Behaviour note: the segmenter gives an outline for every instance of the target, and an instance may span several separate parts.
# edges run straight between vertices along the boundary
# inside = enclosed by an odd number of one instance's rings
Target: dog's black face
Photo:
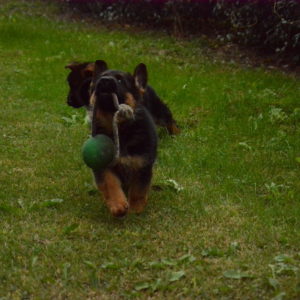
[[[70,88],[67,99],[67,104],[75,108],[79,108],[83,106],[89,106],[89,100],[90,96],[89,93],[89,89],[92,79],[94,68],[94,63],[73,63],[65,67],[71,70],[67,78],[67,80]]]
[[[108,70],[106,63],[103,61],[96,61],[95,66],[95,70],[94,75],[91,86],[91,94],[100,109],[107,112],[113,112],[116,110],[112,99],[112,95],[113,93],[117,95],[119,103],[120,104],[124,103],[129,105],[133,108],[138,103],[141,101],[142,95],[146,87],[147,83],[147,70],[145,65],[143,64],[138,65],[135,70],[133,76],[129,73],[124,72],[115,70]]]

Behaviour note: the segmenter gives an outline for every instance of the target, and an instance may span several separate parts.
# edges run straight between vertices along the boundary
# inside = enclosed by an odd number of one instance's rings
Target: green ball
[[[84,144],[82,148],[82,153],[83,159],[86,165],[94,170],[100,170],[106,167],[111,163],[114,158],[115,154],[115,146],[113,142],[110,138],[105,135],[100,134],[93,137],[90,137]]]

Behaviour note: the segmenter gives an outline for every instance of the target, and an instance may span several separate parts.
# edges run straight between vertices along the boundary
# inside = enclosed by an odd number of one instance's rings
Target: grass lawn
[[[300,299],[300,85],[298,79],[278,72],[247,68],[218,62],[211,62],[202,54],[200,41],[177,41],[161,34],[115,30],[110,31],[100,26],[71,22],[56,16],[56,8],[36,1],[33,9],[31,2],[7,1],[0,9],[0,276],[0,299],[112,299],[127,298],[150,299],[282,299]],[[120,220],[111,217],[93,185],[91,173],[81,160],[80,148],[90,133],[84,123],[85,110],[75,110],[66,105],[67,86],[65,65],[73,61],[92,61],[103,58],[113,68],[131,71],[141,61],[148,65],[150,83],[169,106],[182,129],[182,134],[173,138],[160,129],[159,155],[154,172],[153,184],[162,186],[160,190],[152,189],[148,207],[142,215],[130,215]]]

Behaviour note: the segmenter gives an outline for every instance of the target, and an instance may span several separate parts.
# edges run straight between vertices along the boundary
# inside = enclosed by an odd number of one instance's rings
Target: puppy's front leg
[[[140,213],[144,210],[148,200],[148,193],[150,188],[152,173],[152,168],[153,167],[149,166],[139,170],[137,170],[132,179],[129,189],[129,206],[130,212],[139,213]]]
[[[99,174],[95,174],[96,183],[99,190],[103,193],[104,200],[111,213],[115,217],[122,217],[127,214],[128,208],[128,203],[125,195],[122,189],[120,179],[109,169],[104,171],[101,175]]]

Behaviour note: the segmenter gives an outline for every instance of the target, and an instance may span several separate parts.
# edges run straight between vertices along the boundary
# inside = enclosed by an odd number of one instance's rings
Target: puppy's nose
[[[98,83],[97,88],[100,92],[107,93],[113,93],[117,91],[117,84],[116,80],[112,77],[108,76],[105,76],[101,77]]]

